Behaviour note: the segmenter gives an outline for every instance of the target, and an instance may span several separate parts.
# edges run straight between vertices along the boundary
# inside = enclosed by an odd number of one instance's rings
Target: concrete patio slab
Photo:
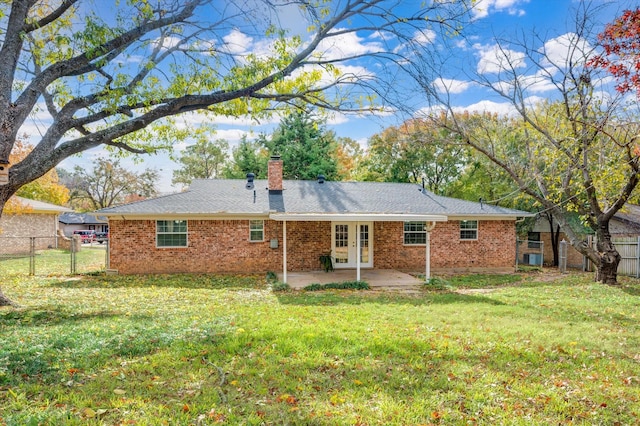
[[[360,280],[367,282],[372,289],[405,290],[411,290],[418,289],[423,282],[411,274],[395,270],[367,269],[362,269]],[[314,283],[322,284],[352,281],[356,281],[356,270],[352,269],[343,269],[330,272],[321,271],[287,272],[287,283],[293,289],[300,289]],[[278,274],[278,280],[283,281],[283,274]]]

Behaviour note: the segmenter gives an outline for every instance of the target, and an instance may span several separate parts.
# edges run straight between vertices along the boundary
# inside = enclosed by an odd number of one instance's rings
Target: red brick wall
[[[331,252],[331,222],[287,222],[287,262],[288,270],[293,271],[321,270],[322,266],[318,257],[322,254]]]
[[[552,266],[554,261],[552,244],[551,239],[551,234],[548,232],[541,232],[540,236],[543,243],[543,261],[545,266]],[[572,268],[582,268],[583,264],[583,255],[574,248],[574,247],[567,243],[568,244],[567,253],[567,267]],[[568,241],[568,239],[564,233],[560,233],[558,241],[564,240]]]
[[[222,272],[253,273],[272,271],[282,272],[282,222],[265,220],[265,242],[249,242],[249,220],[188,220],[188,248],[156,248],[156,220],[110,220],[111,261],[109,266],[123,274],[140,273],[201,272],[206,273]],[[431,235],[431,265],[433,270],[465,271],[487,269],[513,269],[515,256],[515,223],[511,221],[479,221],[478,241],[460,241],[458,221],[437,224]],[[321,266],[318,256],[331,251],[331,222],[287,222],[287,262],[289,271],[320,270]],[[425,264],[425,246],[404,246],[403,222],[376,222],[374,226],[373,256],[375,269],[397,269],[423,271]],[[270,240],[278,238],[278,249],[271,249],[269,245]]]
[[[215,273],[233,272],[238,273],[248,273],[272,271],[276,272],[282,270],[282,222],[264,221],[264,242],[249,242],[249,220],[188,220],[188,248],[156,248],[156,220],[110,220],[110,268],[115,269],[124,274],[190,272]],[[278,238],[279,244],[277,249],[270,249],[271,238]]]
[[[515,225],[514,221],[478,221],[478,239],[473,241],[465,240],[460,240],[460,230],[458,220],[448,222],[438,222],[431,234],[431,267],[433,271],[445,271],[456,272],[473,271],[485,269],[494,270],[508,270],[513,268],[515,264],[515,246],[516,242]],[[381,269],[391,268],[418,271],[423,271],[425,267],[425,246],[410,246],[404,245],[404,224],[400,222],[379,222],[374,224],[374,263],[376,268]]]
[[[269,190],[283,190],[283,160],[271,158],[268,163],[268,186]]]

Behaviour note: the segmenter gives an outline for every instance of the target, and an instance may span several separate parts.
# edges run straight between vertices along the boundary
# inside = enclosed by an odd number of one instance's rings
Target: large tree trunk
[[[621,257],[611,240],[611,235],[609,231],[609,220],[603,220],[602,218],[598,218],[598,228],[596,233],[597,237],[597,242],[596,246],[599,257],[599,264],[597,265],[596,280],[608,285],[617,285],[617,271],[621,258]]]
[[[0,307],[7,306],[15,306],[15,304],[3,294],[1,287],[0,290]]]
[[[550,231],[551,244],[553,255],[553,266],[555,267],[559,266],[559,244],[560,224],[556,225],[556,229],[554,232],[554,222],[552,213],[547,211],[546,216],[549,223]]]
[[[9,198],[15,191],[11,192],[10,190],[0,190],[0,218],[2,217],[2,213],[5,205]],[[15,306],[15,304],[3,294],[1,287],[0,288],[0,307],[5,306]],[[1,229],[0,232],[1,234]]]

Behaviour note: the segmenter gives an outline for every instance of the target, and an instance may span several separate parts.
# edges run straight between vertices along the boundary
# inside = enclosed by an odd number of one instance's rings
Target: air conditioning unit
[[[523,263],[529,265],[534,265],[541,266],[542,264],[542,254],[536,253],[529,253],[523,255]]]

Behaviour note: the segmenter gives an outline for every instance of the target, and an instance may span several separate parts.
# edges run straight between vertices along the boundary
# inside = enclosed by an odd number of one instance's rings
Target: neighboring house
[[[106,217],[96,215],[87,213],[79,213],[71,211],[60,215],[59,220],[61,226],[60,226],[65,236],[72,236],[74,231],[79,230],[94,230],[97,232],[108,232],[108,221]]]
[[[35,236],[35,249],[43,249],[51,247],[57,247],[58,242],[57,238],[58,232],[58,218],[60,214],[71,211],[71,209],[64,207],[44,202],[13,196],[17,201],[29,209],[23,213],[15,214],[3,213],[0,219],[0,252],[3,253],[28,251],[30,246],[30,238]]]
[[[110,268],[123,274],[188,272],[195,273],[232,273],[283,272],[285,283],[287,272],[323,269],[319,257],[324,254],[332,254],[334,268],[351,268],[355,270],[354,278],[360,279],[360,268],[395,269],[428,273],[432,271],[513,271],[515,262],[516,218],[531,215],[522,211],[438,196],[414,184],[370,182],[339,182],[282,180],[282,160],[273,156],[268,165],[268,180],[249,182],[242,180],[197,180],[184,192],[100,210],[96,213],[108,217],[110,234]]]
[[[610,221],[609,228],[611,234],[613,238],[627,237],[640,237],[640,206],[630,204],[626,204],[621,211],[617,212]],[[549,220],[545,217],[538,217],[532,230],[528,235],[528,241],[542,241],[543,247],[544,265],[551,266],[554,260]],[[567,267],[582,269],[585,265],[585,260],[584,256],[569,244],[567,251]],[[589,242],[593,238],[594,232],[583,225],[583,240]],[[560,231],[558,241],[569,240],[564,233]],[[579,221],[577,215],[570,220]],[[558,226],[554,221],[554,229]],[[576,222],[575,227],[581,227]]]

